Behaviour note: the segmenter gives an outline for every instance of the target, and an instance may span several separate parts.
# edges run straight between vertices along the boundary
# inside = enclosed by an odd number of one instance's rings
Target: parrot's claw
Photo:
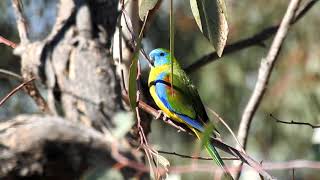
[[[167,115],[163,113],[163,121],[168,121],[169,119],[169,117]]]
[[[161,115],[162,116],[162,120],[165,121],[169,120],[168,119],[168,115],[167,117],[166,115],[162,110],[158,110],[158,113],[156,117],[154,118],[159,119],[160,119]]]
[[[156,117],[154,118],[156,119],[160,119],[161,115],[165,113],[162,112],[164,111],[158,110],[158,113]]]

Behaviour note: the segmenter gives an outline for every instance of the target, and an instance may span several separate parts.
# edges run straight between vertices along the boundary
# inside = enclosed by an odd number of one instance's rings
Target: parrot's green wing
[[[207,123],[209,118],[208,117],[204,106],[198,93],[197,89],[192,83],[190,79],[184,71],[180,68],[176,68],[173,72],[174,72],[173,79],[173,84],[177,84],[178,87],[183,87],[183,88],[185,92],[186,98],[190,99],[192,106],[194,110],[199,121],[202,121],[202,123]]]
[[[208,120],[208,117],[206,113],[200,98],[197,91],[195,87],[191,82],[191,81],[185,73],[179,66],[175,66],[174,71],[173,77],[173,87],[171,87],[171,74],[169,69],[160,73],[154,82],[156,93],[159,98],[166,108],[167,108],[172,112],[177,115],[182,122],[184,122],[191,127],[195,128],[199,131],[204,131],[205,124]]]

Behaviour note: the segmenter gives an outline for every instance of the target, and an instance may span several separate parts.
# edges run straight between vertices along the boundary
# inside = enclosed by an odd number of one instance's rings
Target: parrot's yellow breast
[[[161,73],[166,72],[171,69],[170,64],[168,65],[164,65],[157,67],[152,67],[149,76],[148,83],[149,87],[149,91],[152,97],[156,104],[165,114],[165,115],[174,120],[181,123],[184,123],[184,121],[180,118],[173,112],[169,110],[161,100],[157,94],[155,84],[152,83],[157,80],[158,77]]]

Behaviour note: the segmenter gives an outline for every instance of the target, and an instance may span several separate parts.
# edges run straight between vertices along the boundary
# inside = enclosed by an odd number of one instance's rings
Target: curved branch
[[[242,118],[240,122],[238,133],[238,139],[245,150],[247,144],[248,134],[253,117],[261,102],[264,95],[266,91],[273,68],[275,64],[282,45],[285,39],[289,29],[292,21],[294,18],[300,2],[300,0],[291,0],[289,4],[286,12],[269,50],[267,56],[261,60],[261,64],[259,68],[259,72],[256,84],[251,96],[246,106],[242,115]],[[237,177],[241,176],[240,175],[241,171],[237,172]],[[240,166],[241,168],[241,163]]]
[[[228,145],[217,139],[211,139],[214,146],[235,157],[247,164],[253,168],[260,174],[267,179],[273,179],[271,175],[264,170],[261,165],[249,156],[246,154]],[[157,117],[159,113],[158,111],[147,104],[140,100],[138,103],[138,107],[140,108],[151,115],[155,117]],[[173,121],[169,119],[169,121],[163,121],[165,122],[172,126],[176,128],[180,131],[181,130],[185,132],[189,132],[183,127],[181,127],[181,124],[177,124]],[[128,104],[128,96],[124,94],[123,93],[123,98]]]
[[[107,169],[112,167],[116,162],[112,154],[115,145],[121,154],[125,154],[133,158],[137,156],[130,153],[130,149],[126,146],[115,140],[110,136],[101,133],[89,127],[84,126],[79,123],[74,123],[61,118],[52,116],[30,115],[21,115],[0,124],[0,179],[4,177],[9,178],[11,176],[23,176],[25,177],[39,175],[39,177],[43,177],[42,175],[50,174],[53,179],[78,179],[88,168],[92,169],[101,166]],[[132,177],[134,169],[130,167],[130,171],[122,172]],[[127,166],[122,170],[128,170]],[[66,171],[67,168],[71,171]]]

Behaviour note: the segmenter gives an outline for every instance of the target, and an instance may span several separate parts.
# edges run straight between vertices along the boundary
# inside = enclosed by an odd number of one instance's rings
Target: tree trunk
[[[118,14],[118,0],[60,0],[56,22],[49,35],[45,40],[20,45],[15,51],[21,58],[22,74],[25,80],[35,76],[38,80],[37,85],[47,88],[47,101],[50,113],[43,115],[21,115],[13,118],[0,126],[0,172],[0,178],[13,179],[24,177],[30,177],[42,179],[79,179],[89,169],[101,167],[109,169],[117,163],[111,149],[116,142],[119,152],[129,159],[139,162],[143,161],[143,153],[132,153],[132,144],[139,144],[132,141],[125,138],[119,141],[110,136],[110,131],[117,128],[114,119],[115,115],[125,111],[121,99],[122,92],[111,50],[111,42],[116,26]],[[123,178],[133,177],[137,175],[141,177],[148,177],[147,175],[125,167],[120,169]]]

